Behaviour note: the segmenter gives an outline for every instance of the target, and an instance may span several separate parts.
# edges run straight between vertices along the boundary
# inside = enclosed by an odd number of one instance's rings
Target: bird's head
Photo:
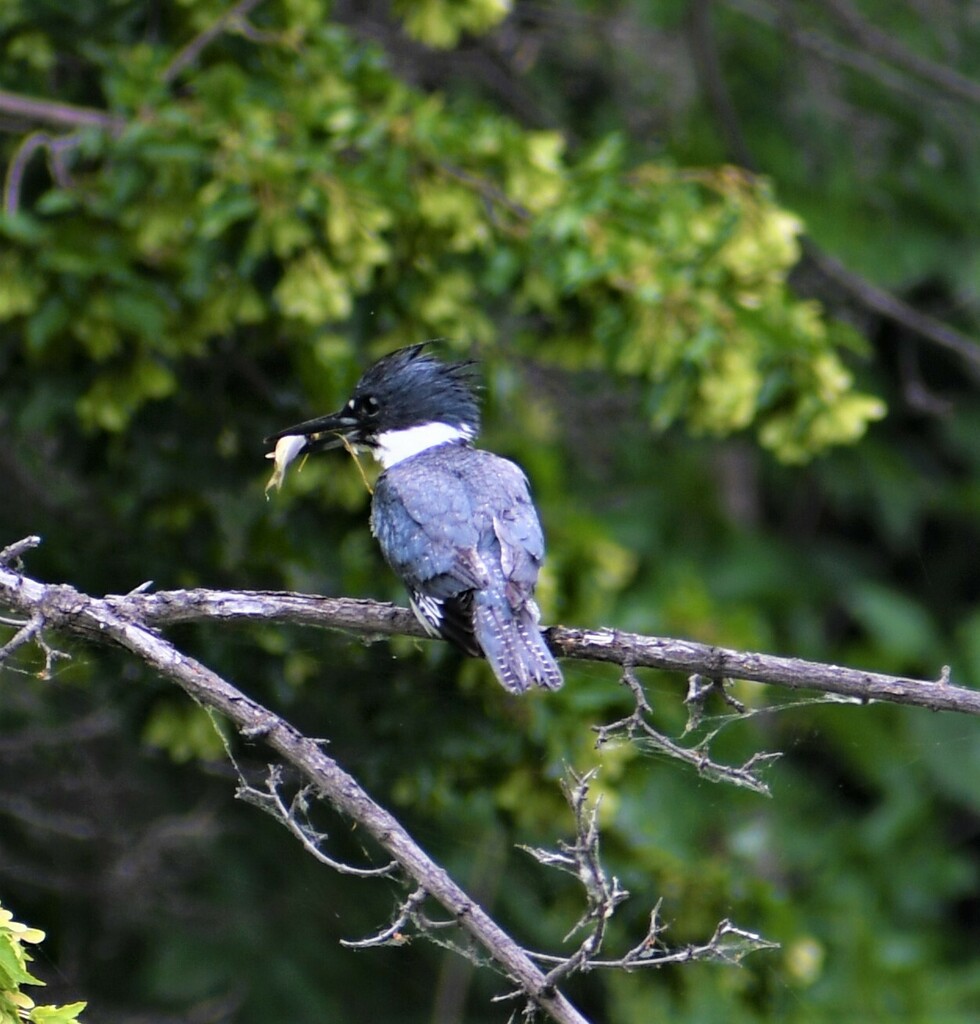
[[[479,430],[479,407],[474,393],[473,362],[444,363],[427,351],[424,343],[400,349],[384,357],[364,373],[344,407],[338,412],[291,426],[270,436],[265,443],[277,445],[270,457],[276,458],[277,484],[288,464],[299,456],[344,446],[370,451],[387,468],[430,447],[451,442],[470,442]]]

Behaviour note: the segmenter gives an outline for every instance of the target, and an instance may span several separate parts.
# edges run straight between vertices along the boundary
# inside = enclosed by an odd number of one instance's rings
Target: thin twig
[[[0,665],[20,648],[31,642],[35,644],[43,654],[45,659],[44,667],[39,674],[40,678],[45,679],[51,678],[52,667],[57,660],[70,660],[71,656],[50,646],[44,638],[42,631],[45,623],[44,615],[36,609],[27,621],[7,643],[0,647]]]
[[[915,309],[899,298],[849,270],[841,263],[817,247],[812,241],[807,239],[803,246],[805,255],[820,273],[839,286],[863,306],[923,337],[957,356],[973,379],[980,383],[980,343],[952,327]]]
[[[58,185],[65,188],[70,187],[71,181],[67,167],[66,156],[69,151],[79,145],[82,137],[77,133],[61,136],[53,136],[41,130],[27,135],[15,150],[8,167],[3,194],[3,209],[8,215],[16,212],[20,205],[20,195],[24,174],[33,155],[40,150],[47,150],[49,157],[49,169],[52,177]]]
[[[3,210],[8,215],[16,212],[19,208],[21,187],[26,168],[35,152],[48,146],[52,137],[45,132],[33,132],[25,137],[15,150],[9,164],[3,190]]]
[[[882,30],[864,18],[858,9],[846,0],[823,0],[822,9],[831,15],[864,50],[885,59],[937,87],[952,96],[980,106],[980,84],[953,69],[937,63],[908,48],[894,36]]]
[[[524,206],[511,200],[500,188],[483,178],[469,173],[461,168],[447,162],[439,162],[436,166],[440,172],[477,192],[490,207],[500,207],[508,212],[518,220],[525,222],[531,220],[531,212]]]
[[[281,773],[277,767],[271,767],[266,780],[266,791],[262,792],[249,785],[239,771],[239,786],[235,796],[269,814],[289,831],[300,842],[304,849],[322,864],[341,874],[365,878],[391,877],[400,869],[395,861],[379,867],[361,868],[338,861],[323,852],[322,845],[328,836],[313,830],[308,821],[300,822],[300,816],[305,817],[309,798],[317,795],[311,786],[302,787],[287,807],[280,794]]]
[[[883,88],[900,96],[923,103],[923,82],[909,77],[905,72],[885,63],[863,48],[844,45],[825,33],[801,26],[793,16],[787,12],[785,3],[770,4],[756,0],[724,0],[725,6],[754,21],[781,33],[797,48],[810,53],[825,62],[848,68],[875,82]],[[948,116],[952,113],[950,101],[936,97],[931,104],[939,113]]]
[[[186,44],[177,54],[163,72],[162,78],[165,83],[173,82],[186,68],[190,66],[215,39],[238,24],[243,23],[252,10],[264,0],[240,0],[234,6]]]
[[[779,944],[765,939],[756,933],[733,925],[727,918],[718,923],[714,933],[709,941],[700,945],[692,944],[677,950],[663,950],[656,938],[659,933],[652,930],[641,943],[619,959],[593,959],[582,965],[586,969],[603,969],[630,970],[636,968],[658,968],[666,965],[702,961],[724,962],[730,965],[738,965],[749,953],[761,950],[779,948]],[[554,955],[531,952],[530,957],[543,964],[562,963],[562,958]],[[652,915],[655,923],[660,903]]]
[[[738,715],[744,715],[747,709],[745,705],[728,692],[726,685],[729,681],[718,678],[707,678],[695,672],[688,680],[688,692],[684,699],[684,703],[688,711],[688,721],[684,730],[685,735],[695,731],[701,723],[705,712],[705,706],[709,697],[714,694],[721,696],[722,700],[736,711]]]
[[[771,795],[768,785],[759,777],[758,772],[770,765],[782,755],[775,752],[757,752],[740,766],[725,765],[714,761],[708,752],[708,746],[716,733],[712,733],[692,748],[682,746],[654,728],[648,719],[651,709],[642,687],[628,663],[623,669],[622,681],[630,690],[635,700],[635,708],[629,716],[607,725],[593,727],[597,734],[596,747],[620,737],[664,753],[695,768],[699,775],[711,781],[726,782],[754,791],[766,796]]]
[[[421,885],[413,891],[401,904],[391,924],[374,935],[361,940],[340,940],[340,944],[348,948],[363,949],[387,945],[402,945],[409,941],[409,936],[405,934],[405,929],[413,920],[418,909],[429,895]]]
[[[9,565],[18,559],[28,551],[38,547],[41,543],[41,537],[36,535],[31,535],[20,540],[10,544],[0,550],[0,566],[5,566]]]
[[[16,632],[14,636],[0,649],[0,665],[21,647],[35,639],[43,627],[44,619],[40,614],[34,613],[26,624]]]

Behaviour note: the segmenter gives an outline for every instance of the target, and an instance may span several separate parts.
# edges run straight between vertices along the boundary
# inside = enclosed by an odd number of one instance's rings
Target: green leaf
[[[36,1006],[27,1014],[27,1019],[35,1024],[68,1024],[79,1019],[79,1015],[87,1006],[87,1002],[77,1002],[58,1006]]]
[[[436,48],[449,48],[455,46],[463,32],[478,34],[487,31],[505,18],[511,9],[511,0],[395,0],[394,7],[395,13],[404,19],[406,32],[421,42]]]
[[[36,308],[43,290],[43,280],[27,268],[24,260],[14,251],[0,252],[0,323],[31,312]]]

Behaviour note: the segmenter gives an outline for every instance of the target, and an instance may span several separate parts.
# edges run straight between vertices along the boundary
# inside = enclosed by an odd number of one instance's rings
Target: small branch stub
[[[0,550],[0,565],[7,566],[19,561],[25,553],[37,547],[41,544],[41,537],[33,534],[20,540],[10,544]]]

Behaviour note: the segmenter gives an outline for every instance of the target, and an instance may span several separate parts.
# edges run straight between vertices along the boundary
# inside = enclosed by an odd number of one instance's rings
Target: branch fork
[[[640,942],[619,959],[601,958],[608,922],[628,894],[601,863],[597,802],[587,799],[594,773],[570,774],[563,787],[575,821],[575,841],[561,843],[557,852],[529,849],[538,862],[575,875],[584,889],[587,908],[566,938],[588,931],[571,957],[539,953],[522,948],[433,861],[390,813],[378,805],[324,749],[324,740],[302,736],[292,725],[171,644],[158,630],[169,623],[206,619],[295,622],[372,635],[421,634],[409,610],[371,602],[265,592],[174,591],[151,594],[139,588],[125,596],[91,597],[68,585],[47,585],[23,574],[19,559],[40,542],[33,535],[0,550],[0,605],[14,613],[15,634],[0,648],[0,663],[32,642],[45,654],[45,676],[61,653],[43,639],[48,630],[119,645],[177,684],[201,706],[225,716],[244,738],[261,740],[299,773],[300,787],[287,797],[280,768],[270,767],[263,789],[247,784],[240,771],[238,796],[270,814],[293,834],[313,857],[335,870],[360,877],[401,877],[412,887],[387,926],[368,938],[345,943],[353,948],[404,943],[417,934],[495,969],[510,979],[525,1002],[525,1018],[541,1011],[560,1024],[589,1024],[557,987],[570,974],[599,968],[629,970],[704,959],[738,964],[747,953],[774,947],[759,935],[723,919],[708,942],[672,951],[664,945],[660,901],[651,910],[649,929]],[[597,746],[623,737],[683,759],[706,777],[769,792],[757,773],[780,755],[760,752],[737,768],[714,763],[706,746],[725,722],[692,748],[686,748],[656,731],[650,723],[651,708],[634,668],[642,666],[693,671],[688,690],[689,730],[700,724],[706,699],[716,690],[739,714],[745,711],[724,692],[722,680],[731,676],[839,694],[851,700],[881,699],[980,715],[980,693],[952,685],[945,670],[936,683],[899,678],[610,630],[577,630],[556,626],[546,632],[555,652],[566,657],[618,662],[635,705],[631,715],[597,729]],[[325,852],[327,836],[311,822],[311,808],[320,801],[355,821],[391,858],[383,866],[347,865]],[[422,911],[427,899],[442,906],[449,917],[435,921]],[[441,929],[457,930],[464,938],[439,938]]]

